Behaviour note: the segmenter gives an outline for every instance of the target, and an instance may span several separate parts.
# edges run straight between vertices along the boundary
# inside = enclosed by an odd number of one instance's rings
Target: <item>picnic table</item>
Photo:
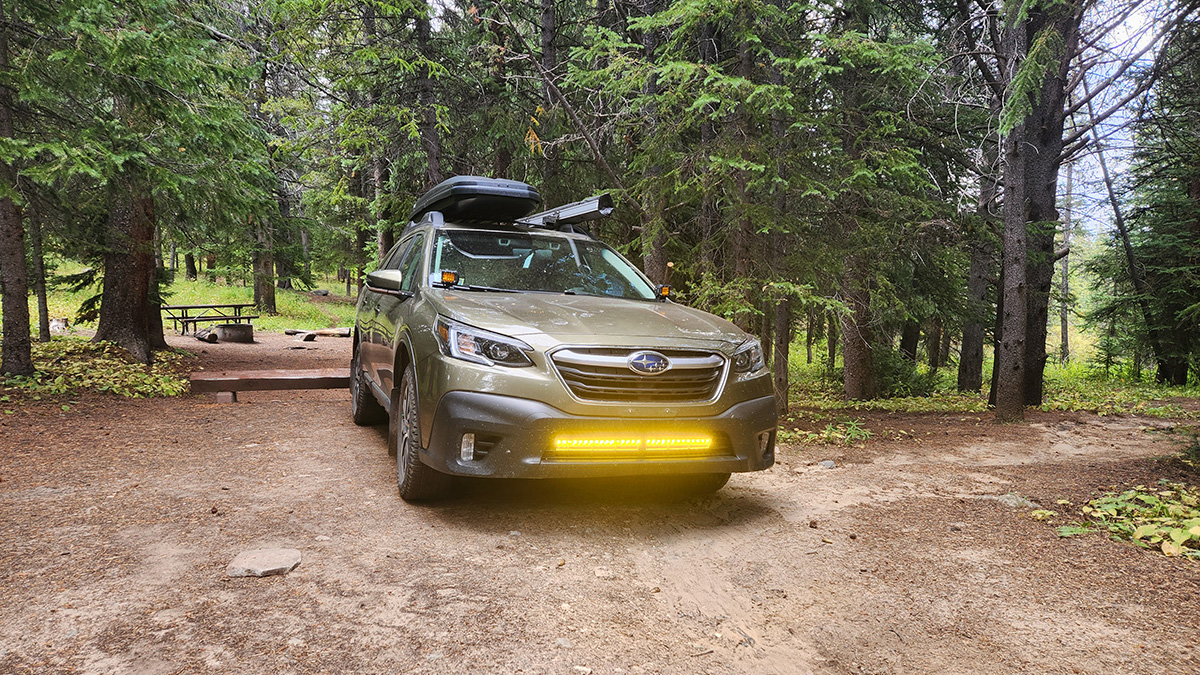
[[[228,303],[220,304],[167,305],[160,306],[165,318],[172,322],[172,326],[181,334],[188,334],[189,325],[193,333],[200,323],[250,323],[252,319],[260,318],[255,314],[242,314],[243,309],[253,307],[255,303]]]

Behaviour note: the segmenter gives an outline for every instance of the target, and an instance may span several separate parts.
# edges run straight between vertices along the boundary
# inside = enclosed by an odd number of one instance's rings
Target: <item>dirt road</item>
[[[408,506],[396,496],[394,464],[384,449],[385,430],[352,426],[347,392],[243,394],[241,403],[220,405],[207,397],[138,401],[88,395],[64,413],[59,402],[25,405],[0,423],[0,672],[173,673],[181,672],[624,673],[1200,673],[1200,566],[1094,536],[1059,540],[1051,527],[993,498],[1013,493],[1055,510],[1060,497],[1078,504],[1099,488],[1182,476],[1178,467],[1158,458],[1175,448],[1171,436],[1149,430],[1163,421],[1035,414],[1026,426],[1002,426],[964,415],[863,415],[875,437],[863,447],[781,446],[778,466],[767,472],[737,476],[715,496],[681,500],[607,483],[483,482],[464,484],[458,498],[431,506]],[[321,338],[305,351],[283,336],[261,336],[257,346],[208,346],[203,362],[213,366],[312,367],[348,362],[349,341]],[[239,551],[264,547],[300,548],[304,562],[286,577],[228,578],[224,568]]]

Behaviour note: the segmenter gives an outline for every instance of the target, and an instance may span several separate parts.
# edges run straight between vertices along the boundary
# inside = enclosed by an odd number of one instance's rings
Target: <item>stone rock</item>
[[[217,336],[218,340],[224,342],[254,343],[254,337],[253,326],[248,323],[227,323],[214,326],[213,331]]]
[[[835,461],[831,460],[823,460],[818,463],[820,467],[828,469],[832,469],[836,467]]]
[[[324,289],[317,289],[312,291],[311,290],[311,294],[315,296],[329,296],[331,291]]]
[[[294,549],[280,549],[260,549],[241,552],[228,565],[226,571],[227,576],[234,577],[260,577],[287,574],[301,563],[301,551]]]
[[[595,576],[600,579],[611,580],[617,579],[618,575],[614,571],[607,567],[599,566],[594,569]]]
[[[582,675],[589,675],[593,672],[591,668],[585,666],[577,665],[572,668],[573,672],[579,673]]]
[[[569,649],[573,647],[573,643],[569,639],[565,637],[561,637],[555,640],[555,645],[560,648]]]

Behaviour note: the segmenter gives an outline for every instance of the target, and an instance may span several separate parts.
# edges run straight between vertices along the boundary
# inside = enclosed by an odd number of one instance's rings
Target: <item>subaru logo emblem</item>
[[[643,351],[632,354],[629,358],[627,362],[629,369],[636,373],[643,375],[656,375],[664,372],[669,369],[671,365],[669,360],[661,354],[651,351]]]

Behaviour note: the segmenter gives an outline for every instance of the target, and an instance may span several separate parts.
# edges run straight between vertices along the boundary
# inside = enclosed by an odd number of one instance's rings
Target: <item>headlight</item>
[[[436,333],[442,353],[452,357],[489,366],[500,365],[511,367],[522,367],[534,365],[524,351],[532,351],[532,347],[519,340],[476,328],[440,317],[437,323]]]
[[[764,367],[764,355],[760,342],[756,339],[752,338],[742,345],[732,357],[733,371],[741,373],[758,371]]]

